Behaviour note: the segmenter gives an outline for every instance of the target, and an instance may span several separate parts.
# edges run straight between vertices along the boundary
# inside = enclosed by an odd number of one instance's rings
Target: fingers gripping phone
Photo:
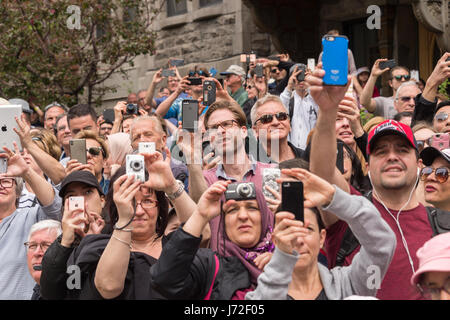
[[[69,143],[71,158],[71,159],[75,159],[82,164],[86,164],[87,162],[86,147],[86,140],[84,139],[71,139]]]
[[[191,132],[195,132],[197,128],[198,116],[198,101],[196,100],[191,100],[187,99],[182,101],[182,128],[186,130]]]
[[[343,86],[347,85],[348,67],[348,41],[347,37],[343,36],[335,36],[327,35],[322,38],[323,53],[322,60],[323,66],[323,70],[325,70],[325,75],[323,79],[324,85]]]
[[[281,190],[282,201],[281,205],[282,211],[292,212],[295,216],[295,219],[304,222],[304,204],[303,183],[300,181],[283,181],[282,184],[282,192]]]

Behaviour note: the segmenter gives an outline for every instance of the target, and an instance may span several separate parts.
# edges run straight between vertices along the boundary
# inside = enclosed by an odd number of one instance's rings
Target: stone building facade
[[[141,89],[147,89],[155,72],[166,64],[169,58],[179,58],[185,60],[185,65],[179,68],[181,75],[186,75],[189,70],[199,63],[209,69],[213,67],[219,72],[226,70],[229,65],[236,64],[243,66],[240,62],[240,54],[254,51],[260,56],[268,56],[273,50],[270,34],[259,31],[254,23],[249,10],[240,0],[166,0],[162,11],[159,15],[153,28],[157,32],[156,53],[152,55],[143,55],[136,58],[133,67],[127,68],[128,79],[124,80],[118,75],[113,76],[107,83],[117,85],[117,92],[105,95],[102,108],[111,108],[118,101],[126,98],[130,92],[136,92]],[[161,85],[165,85],[164,81]]]

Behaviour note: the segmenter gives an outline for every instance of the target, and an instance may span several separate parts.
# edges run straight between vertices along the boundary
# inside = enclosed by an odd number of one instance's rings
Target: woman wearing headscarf
[[[125,164],[126,155],[133,152],[131,145],[130,136],[126,133],[120,132],[109,135],[106,141],[109,147],[110,152],[106,164],[109,168],[109,177],[113,176],[120,167]]]
[[[168,299],[207,299],[220,300],[243,299],[246,292],[253,290],[256,284],[258,276],[261,272],[255,260],[269,252],[273,251],[273,245],[271,239],[273,213],[268,209],[262,192],[256,188],[254,197],[243,199],[224,201],[223,196],[231,181],[218,181],[210,186],[201,197],[194,212],[184,225],[177,230],[163,249],[159,261],[151,268],[152,287]],[[217,242],[217,252],[210,249],[199,248],[202,230],[208,225],[209,221],[220,215]]]

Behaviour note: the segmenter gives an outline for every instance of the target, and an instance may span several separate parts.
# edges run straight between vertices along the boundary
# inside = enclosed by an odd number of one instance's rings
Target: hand
[[[171,159],[171,155],[169,149],[165,146],[166,158],[167,159],[163,159],[162,153],[158,151],[148,154],[149,153],[144,154],[145,164],[147,170],[149,174],[149,179],[142,185],[157,191],[162,191],[168,194],[174,193],[178,188],[175,177],[173,175],[170,164]]]
[[[29,147],[33,142],[32,143],[32,138],[30,132],[31,128],[30,127],[26,122],[21,119],[17,117],[15,117],[16,123],[18,124],[18,128],[13,127],[14,132],[19,136],[20,141],[23,148],[29,148]]]
[[[379,63],[383,61],[387,61],[389,59],[377,59],[374,64],[371,71],[371,76],[378,77],[385,72],[389,70],[389,68],[387,68],[383,69],[383,70],[379,68]]]
[[[190,132],[182,129],[182,124],[180,120],[179,122],[178,128],[174,135],[175,135],[176,139],[176,143],[180,149],[183,153],[188,165],[193,164],[201,164],[202,150],[202,136],[201,131],[194,132]]]
[[[99,214],[94,212],[88,212],[90,211],[86,208],[88,219],[89,224],[89,228],[87,234],[100,234],[103,229],[105,225],[105,222]]]
[[[206,78],[206,79],[214,81],[216,84],[216,100],[224,100],[233,101],[235,100],[231,97],[226,89],[226,87],[224,88],[217,79],[213,78]],[[224,81],[224,85],[226,86],[226,81]]]
[[[323,179],[312,173],[304,169],[295,168],[293,169],[282,169],[280,173],[287,175],[303,182],[304,188],[304,207],[307,208],[326,206],[331,202],[334,196],[335,190],[334,186],[329,183]],[[290,179],[280,179],[275,180],[279,183]]]
[[[264,252],[255,258],[253,261],[256,267],[262,271],[263,271],[265,266],[270,260],[273,254],[272,252]]]
[[[113,200],[116,205],[119,217],[118,222],[117,222],[119,226],[123,226],[127,224],[133,216],[135,208],[134,207],[132,201],[134,198],[141,185],[141,181],[137,179],[136,180],[134,175],[129,176],[125,174],[120,177],[114,182],[113,187]]]
[[[448,78],[450,78],[450,61],[446,61],[446,59],[450,57],[450,53],[446,52],[438,61],[432,73],[428,79],[427,80],[427,84],[428,86],[428,82],[432,87],[436,87],[438,86]]]
[[[114,108],[115,121],[120,121],[123,119],[123,115],[126,111],[126,105],[127,105],[126,101],[119,101],[114,107]]]
[[[273,189],[267,185],[266,184],[265,189],[270,192],[274,195],[275,199],[273,199],[269,197],[265,197],[267,204],[270,210],[275,214],[278,208],[281,203],[281,197],[280,193]]]
[[[364,132],[364,131],[361,125],[360,118],[360,114],[359,109],[356,103],[356,99],[351,96],[345,96],[338,106],[338,110],[337,115],[339,117],[344,117],[348,119],[350,123],[351,129],[355,136],[360,137]]]
[[[221,211],[221,199],[231,181],[225,181],[221,180],[216,182],[209,187],[202,195],[198,202],[197,207],[197,211],[200,216],[206,220],[210,220],[219,215]],[[224,206],[232,204],[236,200],[228,200]]]
[[[272,234],[272,238],[277,248],[282,251],[288,254],[292,254],[294,250],[298,247],[299,242],[302,241],[302,237],[309,235],[309,230],[304,226],[303,221],[295,220],[295,216],[291,213],[282,211],[276,214],[275,219],[275,225],[274,230]]]
[[[177,85],[176,91],[178,94],[178,95],[187,90],[190,88],[190,82],[187,80],[188,76],[186,76],[182,78],[180,82],[179,80],[178,87]]]
[[[159,84],[165,77],[162,76],[162,71],[163,69],[162,68],[158,70],[153,76],[152,82],[156,84]]]
[[[84,210],[82,209],[69,210],[69,198],[66,198],[64,205],[64,211],[61,223],[62,225],[63,234],[62,238],[61,243],[64,247],[70,247],[75,239],[75,233],[79,234],[83,238],[85,235],[84,229],[87,221],[86,220]],[[83,227],[83,223],[85,224]]]
[[[302,72],[301,68],[300,70],[298,70],[298,66],[296,65],[292,74],[289,78],[287,88],[288,86],[288,90],[291,91],[294,89],[298,81],[297,80],[297,75],[301,73]]]
[[[75,171],[80,171],[84,170],[89,171],[93,174],[95,175],[95,172],[92,165],[88,164],[83,164],[79,162],[79,161],[75,159],[72,159],[68,161],[65,169],[66,176]]]
[[[206,157],[203,158],[203,170],[209,170],[216,167],[221,161],[221,157],[219,156],[218,156],[211,161],[210,160],[214,155],[213,151],[208,154],[204,156]]]
[[[284,53],[279,55],[280,61],[287,62],[289,61],[290,57],[288,53]]]
[[[305,79],[309,86],[310,93],[314,100],[318,105],[322,112],[331,112],[336,111],[339,104],[345,95],[347,89],[351,82],[351,77],[349,74],[347,84],[346,86],[324,86],[322,78],[325,76],[325,72],[322,68],[322,63],[320,62],[312,74],[305,77]]]
[[[264,77],[259,78],[254,75],[253,80],[254,85],[258,92],[258,98],[261,98],[266,95],[267,91],[267,87],[266,78]]]
[[[14,140],[13,144],[15,151],[15,153],[6,147],[3,147],[3,150],[7,153],[0,153],[0,157],[8,159],[7,172],[0,175],[2,177],[8,176],[11,177],[22,177],[29,171],[27,170],[32,170],[25,160],[21,154],[17,144]],[[27,153],[26,149],[24,149],[24,153]]]
[[[141,115],[139,116],[143,116],[148,115],[148,112],[142,108],[139,108],[138,113]]]

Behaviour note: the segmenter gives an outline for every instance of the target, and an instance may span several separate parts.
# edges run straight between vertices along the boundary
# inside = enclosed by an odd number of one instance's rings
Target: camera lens
[[[248,184],[244,183],[242,184],[240,184],[237,189],[238,194],[243,197],[249,197],[251,194],[252,190],[250,186]]]
[[[139,161],[132,161],[130,165],[133,170],[137,171],[141,170],[142,166],[141,162]]]
[[[209,85],[207,88],[207,90],[212,90],[212,86]]]

